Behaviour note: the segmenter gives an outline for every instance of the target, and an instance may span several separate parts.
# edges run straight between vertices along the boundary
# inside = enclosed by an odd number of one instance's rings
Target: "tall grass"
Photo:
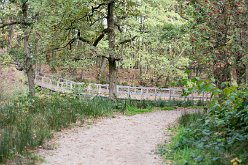
[[[3,162],[7,159],[13,158],[16,154],[22,154],[38,146],[42,145],[45,140],[51,137],[53,132],[69,126],[71,123],[88,118],[94,118],[106,115],[109,115],[113,112],[114,106],[113,102],[106,100],[98,98],[92,100],[80,99],[73,97],[62,97],[56,94],[48,96],[44,95],[41,97],[33,97],[23,96],[19,98],[0,107],[0,162]]]

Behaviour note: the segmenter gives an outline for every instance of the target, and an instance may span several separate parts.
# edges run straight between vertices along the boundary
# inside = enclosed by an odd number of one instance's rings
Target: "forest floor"
[[[68,164],[72,165],[76,164],[89,165],[150,165],[164,164],[159,155],[156,154],[156,147],[170,137],[170,134],[168,130],[183,113],[185,113],[185,110],[175,110],[171,111],[159,111],[131,116],[124,116],[120,115],[109,118],[103,119],[87,127],[78,127],[71,129],[62,131],[56,134],[54,138],[49,143],[55,148],[45,149],[39,149],[38,154],[45,158],[43,164],[50,164],[62,165]]]
[[[96,83],[107,84],[108,82],[108,71],[107,67],[106,69],[102,74],[101,78],[97,81],[97,76],[99,72],[99,68],[96,66],[92,66],[91,68],[70,70],[61,68],[55,68],[55,71],[51,71],[53,70],[47,65],[42,65],[42,67],[41,72],[47,75],[51,75],[65,78],[66,79],[70,79],[70,80],[87,82]],[[156,79],[153,71],[146,71],[148,72],[142,74],[142,82],[141,84],[140,70],[138,69],[130,69],[118,68],[118,72],[117,76],[118,84],[122,85],[137,86],[154,86],[158,85],[162,87],[166,78],[165,77],[161,77],[161,78],[158,82],[158,84],[156,84]]]

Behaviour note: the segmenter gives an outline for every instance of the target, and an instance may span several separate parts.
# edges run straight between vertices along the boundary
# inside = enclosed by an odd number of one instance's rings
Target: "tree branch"
[[[180,13],[176,11],[175,11],[181,18],[188,21],[190,19],[182,15],[182,13]]]
[[[119,32],[123,33],[122,32],[124,31],[120,28],[122,27],[118,24],[116,22],[114,25],[118,28]]]
[[[92,43],[88,40],[84,38],[80,37],[78,37],[79,40],[86,43],[90,44]]]
[[[18,24],[21,25],[29,26],[33,24],[34,23],[29,22],[19,21],[12,21],[14,22],[4,23],[0,23],[0,28],[4,28],[4,27]]]
[[[93,43],[93,47],[94,45],[96,47],[98,44],[104,37],[108,30],[109,29],[104,29],[101,34],[97,37]]]
[[[110,2],[102,3],[95,7],[92,6],[91,9],[91,13],[87,13],[81,17],[72,21],[71,23],[71,27],[73,23],[74,24],[77,20],[78,21],[82,19],[85,18],[89,19],[88,18],[93,16],[94,12],[96,11],[102,6],[106,5],[112,1],[112,0]]]
[[[95,40],[93,44],[93,46],[95,46],[96,47],[100,41],[104,38],[105,34],[106,33],[101,33]]]
[[[101,57],[108,59],[106,60],[118,61],[122,60],[122,58],[112,57],[108,57],[104,55],[101,55]],[[98,57],[99,57],[99,56],[98,55]]]
[[[118,45],[121,45],[135,40],[138,36],[135,36],[131,38],[120,42]]]

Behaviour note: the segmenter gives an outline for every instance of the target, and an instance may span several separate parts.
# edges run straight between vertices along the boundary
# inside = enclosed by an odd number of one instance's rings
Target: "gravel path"
[[[45,164],[54,165],[158,165],[163,163],[159,156],[154,153],[156,149],[157,144],[162,143],[168,136],[165,128],[174,122],[183,113],[179,109],[174,111],[159,111],[140,115],[130,116],[120,116],[113,118],[104,119],[89,128],[81,127],[76,128],[66,131],[62,131],[61,135],[56,139],[57,147],[52,150],[40,150],[39,154],[45,158]]]

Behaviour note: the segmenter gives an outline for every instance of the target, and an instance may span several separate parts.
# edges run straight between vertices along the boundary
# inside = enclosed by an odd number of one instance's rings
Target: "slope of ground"
[[[59,136],[55,139],[57,147],[53,150],[40,150],[39,154],[43,156],[45,160],[44,164],[50,164],[63,165],[65,164],[100,165],[153,165],[162,164],[162,160],[155,153],[157,144],[162,143],[168,136],[168,132],[164,129],[176,121],[176,120],[184,111],[176,110],[174,111],[159,111],[140,115],[130,116],[119,116],[115,118],[105,119],[101,121],[89,128],[80,127],[67,131],[62,131]]]
[[[52,69],[47,65],[42,65],[41,70],[42,73],[52,75],[56,75],[60,77],[71,79],[78,81],[83,81],[95,83],[107,84],[108,82],[108,69],[107,69],[103,72],[101,77],[97,81],[97,76],[99,72],[99,68],[95,66],[90,67],[92,68],[82,69],[70,69],[56,68]],[[156,84],[156,79],[153,72],[152,71],[145,73],[147,74],[142,73],[142,82],[141,84],[140,74],[140,70],[138,69],[128,69],[118,68],[118,84],[133,86],[154,86],[158,85],[162,87],[163,86],[165,85],[165,79],[163,76]]]
[[[14,66],[8,66],[8,67],[0,65],[0,104],[2,100],[3,101],[13,98],[13,97],[18,96],[19,93],[22,93],[27,91],[27,85],[25,85],[26,79],[24,72],[17,71]]]

